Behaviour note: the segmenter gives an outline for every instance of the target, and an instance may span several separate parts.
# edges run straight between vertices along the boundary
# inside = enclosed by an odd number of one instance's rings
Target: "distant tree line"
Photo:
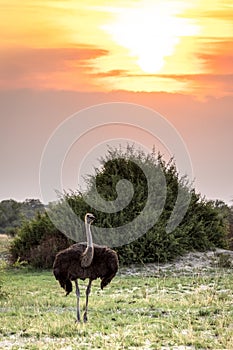
[[[152,184],[156,192],[157,201],[153,213],[160,210],[159,203],[165,201],[157,221],[147,232],[126,244],[116,247],[121,264],[157,262],[169,261],[186,252],[195,250],[202,251],[216,248],[232,248],[232,233],[233,215],[232,210],[223,201],[208,201],[195,191],[185,177],[180,177],[173,159],[168,162],[164,161],[161,155],[154,152],[147,154],[129,146],[125,152],[121,149],[109,149],[107,155],[100,160],[100,166],[95,173],[87,178],[87,190],[83,193],[79,191],[72,191],[63,194],[59,202],[51,205],[61,219],[65,225],[67,232],[74,229],[72,219],[69,220],[69,215],[59,215],[59,211],[64,209],[63,203],[67,203],[79,217],[83,218],[86,212],[92,212],[96,217],[95,226],[110,228],[121,226],[133,221],[145,208],[148,198],[148,179],[142,169],[147,169],[146,172],[153,175]],[[18,259],[24,260],[37,267],[51,267],[56,253],[61,249],[69,246],[74,241],[67,237],[56,228],[50,219],[47,212],[36,215],[34,219],[24,222],[11,246],[11,257],[13,262]],[[132,184],[134,190],[130,202],[120,210],[116,212],[100,210],[102,204],[98,196],[108,202],[110,208],[112,202],[118,199],[117,185],[121,179],[127,180]],[[166,228],[177,198],[178,191],[182,192],[184,199],[189,195],[190,201],[189,206],[180,224],[168,233]],[[134,237],[135,231],[142,229],[136,221],[131,232],[126,233]],[[130,186],[125,186],[125,198],[129,195]],[[145,216],[144,221],[151,220],[151,215],[149,211]],[[166,195],[164,201],[163,184],[164,178],[166,185]],[[87,198],[91,198],[93,205],[88,204]],[[93,226],[93,234],[95,242],[95,230]],[[111,238],[114,246],[114,237]]]
[[[35,216],[37,212],[44,212],[44,206],[39,199],[27,199],[22,202],[18,202],[12,199],[7,200],[0,201],[0,234],[5,233],[14,235],[17,229],[22,225],[22,221],[26,219],[30,220]]]

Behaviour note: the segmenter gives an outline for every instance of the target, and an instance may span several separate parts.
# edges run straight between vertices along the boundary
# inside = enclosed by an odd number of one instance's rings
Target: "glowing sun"
[[[135,8],[127,8],[117,9],[116,14],[116,21],[107,25],[102,28],[109,33],[117,44],[128,49],[130,56],[135,57],[135,61],[142,71],[146,73],[153,73],[160,72],[164,67],[166,57],[172,55],[182,36],[190,36],[196,34],[197,30],[197,26],[193,25],[189,20],[180,16],[184,10],[187,4],[181,2],[171,1],[157,1],[153,3],[141,3]]]

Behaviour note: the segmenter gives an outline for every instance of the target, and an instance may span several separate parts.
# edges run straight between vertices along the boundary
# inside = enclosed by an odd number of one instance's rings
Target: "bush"
[[[24,221],[23,226],[19,229],[17,234],[11,244],[10,249],[11,263],[13,264],[17,261],[19,262],[26,261],[34,267],[44,268],[48,268],[52,266],[56,253],[61,250],[69,246],[72,242],[63,234],[56,229],[49,218],[47,213],[42,214],[38,214],[36,218],[30,221]]]
[[[141,151],[137,151],[132,147],[128,147],[126,151],[115,149],[110,149],[105,157],[100,160],[101,165],[100,169],[96,169],[96,174],[87,178],[87,191],[83,193],[73,191],[64,194],[60,202],[65,201],[79,217],[83,218],[86,212],[92,212],[96,217],[95,225],[108,228],[122,226],[134,220],[142,211],[148,201],[148,186],[147,179],[140,166],[154,176],[151,180],[157,197],[154,210],[159,210],[159,205],[163,203],[163,209],[156,224],[145,233],[137,239],[133,239],[135,232],[127,232],[128,236],[132,238],[132,243],[115,248],[119,256],[120,264],[138,263],[165,262],[192,250],[204,251],[215,247],[227,248],[227,237],[229,229],[225,213],[217,203],[203,199],[188,183],[186,177],[180,178],[172,158],[167,164],[161,157],[153,152],[148,155]],[[31,221],[25,221],[11,245],[11,254],[13,263],[19,258],[27,261],[35,267],[51,267],[56,253],[61,249],[65,248],[73,242],[56,229],[46,214],[40,214]],[[127,179],[133,185],[134,191],[130,202],[118,212],[107,212],[101,209],[101,202],[98,196],[105,200],[109,201],[109,205],[118,198],[117,187],[118,182],[123,179]],[[182,191],[184,198],[189,194],[191,200],[187,211],[182,221],[172,232],[168,233],[166,228],[177,198],[178,189]],[[67,230],[72,231],[72,220],[65,216]],[[100,210],[95,209],[85,202],[87,198],[91,199]],[[164,202],[163,183],[165,177],[167,191]],[[53,205],[57,213],[62,209],[62,205]],[[127,198],[129,186],[125,187],[125,195]],[[133,230],[141,230],[136,225]],[[95,231],[93,227],[93,236],[95,241]],[[98,197],[94,192],[97,187]],[[105,244],[104,236],[101,244]],[[64,220],[59,214],[58,219]],[[114,247],[114,236],[112,240]]]
[[[147,179],[139,166],[141,164],[155,170],[155,174],[154,185],[156,189],[158,198],[163,198],[163,194],[160,189],[161,185],[161,179],[159,169],[162,169],[166,182],[167,193],[163,211],[155,225],[145,234],[136,240],[129,244],[116,248],[121,263],[126,264],[142,262],[145,263],[158,261],[163,262],[170,260],[191,250],[197,250],[204,251],[216,247],[227,248],[227,238],[228,230],[226,217],[221,216],[217,207],[214,202],[204,200],[187,182],[186,177],[180,178],[172,158],[167,164],[158,153],[156,156],[154,152],[148,155],[140,151],[135,151],[133,147],[128,147],[125,153],[120,150],[114,149],[110,149],[106,157],[101,159],[101,170],[97,169],[95,175],[88,178],[88,190],[84,197],[80,193],[76,193],[65,194],[65,198],[76,213],[80,215],[84,216],[87,211],[93,212],[97,216],[96,225],[103,227],[112,227],[121,226],[133,220],[142,210],[146,204],[148,193]],[[116,185],[122,179],[127,179],[134,185],[134,194],[130,204],[118,213],[107,213],[103,211],[98,212],[86,204],[84,200],[86,196],[91,196],[93,201],[95,198],[92,194],[96,187],[100,196],[107,201],[112,201],[117,198]],[[183,196],[190,195],[191,199],[187,212],[181,223],[171,233],[167,233],[166,228],[177,198],[178,188],[183,191]],[[129,236],[134,233],[126,232]],[[98,207],[98,201],[95,206]]]

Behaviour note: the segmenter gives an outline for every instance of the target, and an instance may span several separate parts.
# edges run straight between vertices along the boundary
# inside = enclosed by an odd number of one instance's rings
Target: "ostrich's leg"
[[[86,291],[86,302],[84,316],[83,318],[84,322],[87,322],[87,318],[88,304],[88,299],[91,289],[92,280],[90,278]]]
[[[78,280],[75,280],[76,291],[77,303],[77,318],[76,322],[80,322],[80,307],[79,302],[80,296],[80,292],[78,284]]]

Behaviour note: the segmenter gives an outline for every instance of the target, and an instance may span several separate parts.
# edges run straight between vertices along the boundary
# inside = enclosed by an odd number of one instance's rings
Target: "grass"
[[[207,276],[164,276],[160,278],[139,276],[118,275],[104,291],[100,290],[97,281],[94,283],[90,299],[89,322],[85,324],[75,324],[75,307],[76,303],[75,294],[66,297],[49,271],[31,271],[25,268],[17,270],[7,270],[4,280],[4,289],[6,294],[1,300],[0,308],[1,312],[0,349],[7,349],[134,349],[172,349],[179,346],[188,349],[233,349],[233,312],[232,305],[233,278],[230,274],[218,271],[217,275]],[[84,305],[84,283],[82,283],[82,302]]]
[[[159,349],[166,350],[173,349],[177,350],[208,349],[233,349],[233,278],[232,271],[222,268],[209,272],[187,275],[176,275],[172,272],[158,276],[152,273],[145,275],[145,269],[141,268],[141,272],[131,276],[122,269],[107,288],[101,291],[99,287],[99,281],[94,281],[89,302],[89,320],[87,324],[75,324],[76,300],[74,291],[67,298],[50,271],[39,271],[31,270],[27,267],[22,267],[18,269],[6,269],[3,278],[3,293],[0,299],[0,349],[50,349],[61,349],[65,350],[80,349]],[[84,306],[86,282],[81,282],[81,302]]]
[[[3,234],[0,234],[0,258],[3,257],[5,257],[7,254],[8,249],[10,241],[10,239],[7,235]]]

